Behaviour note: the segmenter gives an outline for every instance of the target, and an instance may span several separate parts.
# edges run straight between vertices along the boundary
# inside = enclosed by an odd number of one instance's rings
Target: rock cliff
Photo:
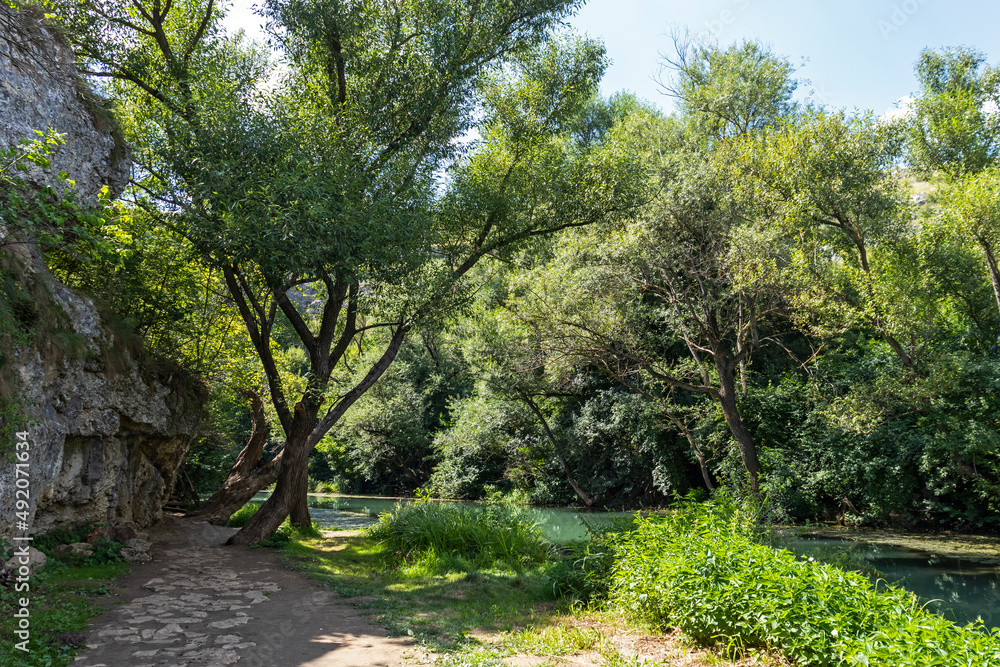
[[[128,180],[130,166],[128,149],[115,135],[112,117],[101,109],[99,101],[79,79],[72,49],[53,32],[30,10],[17,11],[0,2],[0,146],[8,147],[25,138],[37,139],[36,131],[44,131],[50,127],[66,135],[66,144],[56,149],[51,158],[51,167],[45,170],[33,166],[28,175],[30,181],[55,185],[54,174],[64,171],[69,173],[82,200],[92,202],[103,185],[107,185],[114,196],[121,192]]]
[[[22,409],[22,425],[14,424],[14,430],[27,430],[31,449],[27,470],[30,481],[29,516],[34,534],[69,525],[130,521],[142,527],[158,520],[179,466],[201,421],[198,386],[178,374],[162,370],[106,327],[93,300],[58,283],[49,272],[38,249],[28,244],[11,242],[15,235],[0,234],[0,267],[16,280],[38,317],[31,326],[47,335],[27,337],[35,342],[17,346],[0,361],[0,379],[12,388]],[[49,126],[65,135],[65,142],[51,158],[52,168],[29,173],[31,182],[55,184],[53,174],[65,169],[74,181],[79,200],[92,201],[103,186],[119,194],[127,180],[129,166],[126,148],[114,137],[112,123],[87,97],[89,93],[76,76],[71,49],[32,16],[14,12],[0,2],[0,147],[6,147]],[[0,443],[0,534],[10,534],[15,520],[17,481],[11,443]],[[16,221],[0,221],[0,229],[15,226]],[[72,344],[56,345],[57,337]]]

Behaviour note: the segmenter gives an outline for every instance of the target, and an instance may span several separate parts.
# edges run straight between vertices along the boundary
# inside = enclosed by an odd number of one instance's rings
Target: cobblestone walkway
[[[85,649],[77,657],[73,667],[213,667],[226,665],[340,667],[410,664],[411,647],[403,640],[385,637],[385,631],[375,627],[352,606],[338,601],[333,592],[283,565],[272,551],[219,546],[234,530],[170,517],[154,536],[153,561],[136,567],[119,585],[117,603],[95,621],[88,632]]]

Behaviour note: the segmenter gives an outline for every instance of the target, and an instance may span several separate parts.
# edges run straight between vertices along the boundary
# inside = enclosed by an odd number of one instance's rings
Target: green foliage
[[[392,366],[374,387],[361,398],[338,426],[327,447],[319,446],[317,451],[330,466],[329,478],[339,475],[347,482],[353,474],[363,478],[362,489],[393,493],[408,493],[426,483],[430,476],[433,460],[432,438],[451,420],[450,403],[468,393],[471,383],[468,369],[452,341],[439,334],[426,331],[418,334],[402,346]]]
[[[108,582],[129,572],[127,564],[114,562],[97,565],[63,563],[56,560],[49,560],[45,569],[34,577],[31,586],[31,634],[28,654],[14,648],[18,619],[14,615],[24,594],[11,586],[0,587],[0,631],[7,639],[0,646],[0,664],[4,667],[61,667],[72,663],[75,652],[84,647],[81,638],[91,619],[104,611],[105,605],[98,603],[96,597],[109,595]]]
[[[799,83],[791,77],[794,69],[786,58],[775,55],[758,41],[745,40],[725,48],[709,43],[691,43],[687,36],[675,36],[676,57],[666,57],[662,70],[669,75],[663,86],[667,93],[679,99],[681,112],[700,135],[717,139],[745,135],[761,130],[793,113],[796,106],[791,98]]]
[[[954,178],[978,172],[994,161],[1000,153],[1000,121],[987,105],[996,104],[1000,90],[1000,70],[986,64],[986,55],[972,48],[960,47],[935,51],[928,48],[921,53],[915,68],[921,89],[912,104],[913,116],[909,126],[910,165],[925,175],[940,169]]]
[[[101,193],[96,206],[84,205],[79,201],[69,174],[65,172],[57,173],[57,180],[65,187],[30,184],[19,172],[29,172],[29,165],[43,169],[50,168],[48,155],[64,142],[64,136],[49,127],[46,131],[36,130],[37,138],[21,140],[17,145],[0,150],[0,219],[4,220],[5,236],[0,238],[0,247],[11,242],[31,242],[47,252],[67,255],[85,260],[108,259],[100,229],[105,224],[109,213],[106,187]]]
[[[256,501],[251,501],[235,512],[228,521],[227,525],[231,527],[243,527],[255,513],[260,509],[262,502]]]
[[[571,545],[568,554],[563,554],[560,559],[554,562],[546,573],[554,595],[563,598],[572,598],[586,604],[603,603],[608,597],[613,581],[612,577],[616,554],[615,544],[626,537],[636,527],[632,519],[621,519],[609,524],[602,524],[596,527],[587,525],[589,538],[584,542]]]
[[[96,526],[88,524],[73,528],[57,529],[35,537],[31,545],[45,553],[48,558],[69,560],[74,567],[94,566],[125,562],[119,553],[125,544],[101,538],[89,544],[93,552],[88,556],[69,556],[61,557],[56,555],[55,547],[60,545],[87,542],[86,538]]]
[[[637,519],[637,528],[618,542],[612,585],[612,601],[636,617],[660,627],[677,627],[703,643],[719,645],[735,655],[756,647],[775,648],[802,665],[988,665],[1000,658],[1000,638],[976,624],[960,627],[919,607],[913,594],[888,586],[874,587],[865,577],[763,545],[756,540],[756,525],[731,504],[708,503],[685,506],[663,518]]]
[[[401,561],[411,561],[424,559],[452,561],[455,557],[476,568],[492,567],[496,564],[517,568],[539,563],[547,558],[551,548],[533,519],[523,510],[509,504],[493,503],[477,507],[463,507],[441,502],[425,501],[398,505],[394,510],[381,516],[379,522],[369,529],[370,536],[380,541],[394,558]]]

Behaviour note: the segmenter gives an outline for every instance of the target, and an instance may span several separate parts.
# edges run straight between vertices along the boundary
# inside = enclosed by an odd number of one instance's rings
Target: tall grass
[[[705,644],[720,645],[734,653],[753,647],[775,648],[804,666],[862,665],[892,667],[928,667],[932,665],[975,667],[1000,664],[1000,638],[977,624],[961,627],[920,607],[912,593],[889,586],[874,587],[864,576],[793,555],[760,543],[752,525],[741,519],[730,506],[705,503],[685,507],[667,518],[637,519],[637,528],[615,541],[610,591],[611,601],[636,618],[661,627],[679,628]]]
[[[408,561],[424,558],[456,557],[468,561],[473,567],[484,568],[499,564],[516,567],[540,563],[551,554],[551,547],[533,518],[522,509],[508,504],[492,504],[474,507],[459,506],[448,503],[417,502],[398,505],[380,518],[379,522],[369,529],[369,534],[383,544],[395,557]]]
[[[233,514],[228,521],[227,525],[233,527],[242,528],[249,520],[260,508],[263,503],[259,501],[250,501]]]

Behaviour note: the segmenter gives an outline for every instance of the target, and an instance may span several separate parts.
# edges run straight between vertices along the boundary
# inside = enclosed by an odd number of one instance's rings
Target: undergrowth
[[[865,576],[826,564],[798,558],[792,553],[760,543],[756,525],[746,520],[731,502],[687,504],[668,516],[636,520],[636,529],[613,540],[614,563],[611,569],[609,602],[636,620],[661,628],[679,628],[703,644],[720,646],[735,656],[754,648],[776,649],[803,666],[864,665],[892,667],[964,666],[976,667],[1000,664],[1000,638],[978,623],[961,627],[920,607],[914,594],[888,585],[873,586]]]
[[[119,556],[120,543],[101,540],[93,543],[93,553],[87,557],[56,556],[54,550],[57,545],[83,541],[84,536],[91,531],[88,526],[77,529],[62,529],[34,537],[33,545],[48,556],[46,566],[28,581],[29,591],[19,591],[13,586],[0,586],[0,635],[5,639],[0,645],[0,667],[60,667],[71,663],[75,652],[83,646],[83,637],[89,620],[103,611],[102,601],[111,595],[110,582],[128,572],[130,567]],[[14,632],[18,619],[13,616],[25,595],[30,601],[30,635],[27,653],[15,648]]]
[[[526,511],[514,505],[499,503],[471,507],[440,503],[418,501],[414,503],[398,504],[392,511],[382,515],[378,523],[369,528],[369,534],[382,543],[390,554],[404,562],[424,560],[431,562],[447,561],[457,559],[467,561],[471,567],[478,568],[500,564],[516,568],[542,563],[550,557],[552,548],[535,521]]]

